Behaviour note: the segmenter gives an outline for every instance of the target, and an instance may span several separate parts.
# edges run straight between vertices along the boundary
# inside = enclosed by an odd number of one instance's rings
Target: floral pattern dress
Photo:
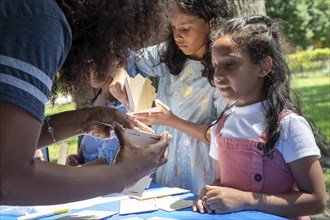
[[[201,73],[204,68],[200,61],[188,59],[185,63],[182,72],[176,76],[171,74],[165,64],[159,62],[160,58],[160,51],[165,48],[164,43],[146,48],[140,53],[131,52],[127,69],[128,73],[134,77],[138,72],[144,76],[155,76],[159,77],[157,93],[157,98],[170,108],[175,115],[183,119],[195,123],[204,124],[210,124],[217,119],[224,108],[224,101],[217,89],[210,85],[206,77],[202,77]],[[172,135],[172,139],[168,147],[169,153],[167,163],[156,170],[156,183],[167,186],[178,187],[188,189],[195,193],[199,193],[204,186],[214,181],[215,177],[215,162],[209,155],[210,145],[198,140],[180,131],[168,126],[152,126],[157,135],[167,130]]]

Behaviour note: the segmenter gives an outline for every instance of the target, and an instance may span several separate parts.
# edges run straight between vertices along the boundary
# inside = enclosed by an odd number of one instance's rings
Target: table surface
[[[249,220],[249,219],[254,220],[264,219],[271,220],[280,220],[287,219],[282,217],[276,216],[270,214],[254,211],[246,211],[236,212],[225,214],[220,215],[212,214],[202,214],[198,212],[193,212],[191,207],[171,212],[160,210],[141,213],[136,213],[132,214],[122,215],[117,214],[110,217],[103,219],[150,219],[148,218],[157,219],[169,220],[178,219],[217,219],[236,220],[240,219]],[[120,204],[120,200],[115,201],[111,201],[86,207],[80,209],[78,208],[73,209],[69,212],[65,213],[44,218],[40,219],[56,219],[70,215],[79,212],[86,210],[109,211],[119,211]],[[7,212],[5,214],[1,211],[0,215],[0,219],[15,219],[20,216],[16,213],[11,214]],[[183,199],[188,200],[195,200],[198,196],[191,193],[184,193],[179,196]],[[169,188],[153,184],[152,184],[149,190],[156,188]],[[83,219],[90,219],[88,218],[80,218]],[[90,200],[86,200],[87,202]]]

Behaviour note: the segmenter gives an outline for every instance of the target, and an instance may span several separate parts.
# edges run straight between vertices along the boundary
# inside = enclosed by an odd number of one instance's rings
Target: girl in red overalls
[[[212,62],[215,70],[213,75],[209,77],[210,82],[218,88],[224,98],[232,102],[232,106],[223,113],[216,125],[212,127],[210,156],[219,161],[217,178],[212,185],[206,185],[193,207],[194,211],[206,212],[219,214],[245,210],[255,210],[294,219],[309,219],[308,215],[320,213],[325,209],[326,199],[326,193],[323,175],[319,161],[320,151],[316,144],[312,131],[307,121],[303,118],[299,109],[294,103],[291,98],[290,82],[291,74],[285,61],[284,54],[285,47],[279,31],[279,26],[267,16],[251,16],[242,18],[235,18],[225,23],[221,28],[212,48]]]

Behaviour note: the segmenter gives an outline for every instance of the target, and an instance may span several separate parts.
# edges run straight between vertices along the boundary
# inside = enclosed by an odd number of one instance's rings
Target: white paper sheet
[[[152,189],[144,192],[142,196],[140,197],[134,196],[130,196],[132,197],[140,200],[144,200],[154,198],[167,196],[172,195],[186,193],[191,191],[185,189],[179,188],[173,187],[175,188],[168,188]]]
[[[168,196],[166,197],[157,198],[145,200],[130,199],[128,200],[122,200],[120,203],[120,209],[119,214],[130,214],[137,213],[154,211],[160,209],[170,212],[182,209],[193,206],[193,201],[191,200],[183,200],[178,196]]]
[[[161,108],[159,107],[155,107],[147,109],[145,109],[140,111],[132,112],[125,113],[131,116],[134,116],[134,114],[143,113],[152,113],[161,112]]]
[[[169,196],[167,197],[157,198],[156,201],[156,203],[159,209],[170,212],[177,210],[183,209],[188,207],[192,207],[194,201],[192,200],[184,200],[182,199],[178,196]]]
[[[99,204],[107,203],[109,202],[116,201],[129,198],[128,196],[121,194],[116,194],[119,196],[109,196],[97,197],[90,199],[74,202],[61,204],[55,205],[35,206],[32,207],[38,212],[41,212],[46,211],[55,210],[67,208],[71,209],[81,209],[93,206]]]
[[[118,213],[119,212],[111,211],[105,211],[89,210],[85,210],[83,211],[71,214],[68,215],[58,219],[59,220],[63,219],[68,220],[74,219],[88,220],[98,220],[102,219],[106,217],[109,217]]]
[[[146,200],[140,201],[142,200],[131,199],[127,199],[129,200],[121,200],[120,203],[120,207],[119,214],[128,214],[146,212],[158,210],[158,208],[154,199]]]
[[[145,190],[145,189],[149,188],[150,184],[152,180],[152,178],[150,176],[146,176],[141,179],[134,185],[131,187],[127,188],[126,187],[122,193],[127,195],[141,197],[143,194]]]
[[[130,142],[137,145],[146,145],[153,144],[157,142],[161,139],[161,136],[145,132],[132,129],[127,129],[126,127],[125,131],[125,135]]]

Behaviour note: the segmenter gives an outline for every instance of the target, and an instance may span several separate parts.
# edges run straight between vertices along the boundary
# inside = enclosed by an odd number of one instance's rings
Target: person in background
[[[166,161],[165,153],[170,136],[165,132],[159,142],[139,148],[128,142],[124,136],[122,127],[131,128],[135,126],[145,129],[149,128],[135,119],[113,108],[101,107],[94,107],[59,113],[44,118],[45,105],[51,93],[57,95],[56,88],[60,88],[64,92],[78,93],[80,86],[87,82],[91,73],[95,74],[95,78],[100,81],[105,79],[113,69],[124,66],[126,62],[128,48],[137,49],[148,45],[160,36],[164,29],[163,25],[172,11],[175,11],[176,5],[170,0],[137,0],[118,1],[96,0],[36,0],[32,1],[18,0],[0,0],[0,81],[0,199],[2,205],[40,205],[64,203],[122,191],[125,187],[133,184],[141,178],[151,173]],[[121,149],[114,166],[104,163],[99,165],[75,167],[53,164],[34,159],[35,149],[53,144],[74,136],[89,134],[103,138],[108,137],[110,130],[115,130]],[[98,122],[113,124],[111,128]],[[56,75],[58,81],[54,83]]]
[[[34,158],[42,161],[46,161],[46,155],[45,157],[44,153],[42,149],[39,149],[35,151],[35,153]]]
[[[326,208],[326,193],[323,175],[319,160],[320,156],[320,151],[316,144],[311,128],[301,112],[298,105],[293,101],[290,85],[291,73],[285,60],[285,55],[287,44],[282,36],[279,24],[267,16],[255,16],[233,18],[222,25],[212,47],[212,61],[215,72],[208,77],[215,85],[224,98],[234,102],[232,106],[225,110],[217,123],[212,127],[210,156],[218,161],[219,172],[217,172],[217,178],[212,185],[206,185],[193,207],[194,211],[222,214],[232,212],[246,210],[254,210],[295,219],[309,219],[308,215],[320,213]]]
[[[106,139],[103,139],[89,135],[84,135],[80,143],[77,154],[72,154],[68,155],[67,162],[68,165],[75,166],[86,164],[99,159],[105,158],[109,164],[113,163],[119,146],[119,142],[114,132],[111,132],[110,137]],[[107,77],[110,79],[101,82],[97,81],[92,74],[90,81],[92,88],[97,89],[95,97],[91,100],[92,106],[104,106],[117,109],[122,112],[127,112],[126,106],[117,100],[110,94],[109,89],[110,82],[112,81],[112,77]]]
[[[165,42],[160,44],[143,49],[141,53],[136,51],[131,51],[126,69],[129,75],[134,76],[138,73],[143,75],[160,77],[157,92],[157,105],[161,108],[161,112],[141,114],[135,114],[134,117],[151,126],[157,135],[166,130],[170,132],[173,137],[169,146],[168,162],[157,170],[155,179],[156,183],[164,185],[185,188],[197,194],[207,184],[212,182],[215,177],[215,161],[208,156],[209,144],[204,135],[205,130],[218,116],[218,112],[222,111],[225,105],[222,96],[208,83],[207,74],[212,70],[210,50],[210,34],[212,29],[216,29],[219,24],[228,19],[233,17],[235,12],[233,2],[229,0],[178,0],[179,6],[178,12],[171,16],[169,22],[169,33]],[[110,87],[111,93],[123,103],[128,103],[123,84],[125,76],[119,71]]]

